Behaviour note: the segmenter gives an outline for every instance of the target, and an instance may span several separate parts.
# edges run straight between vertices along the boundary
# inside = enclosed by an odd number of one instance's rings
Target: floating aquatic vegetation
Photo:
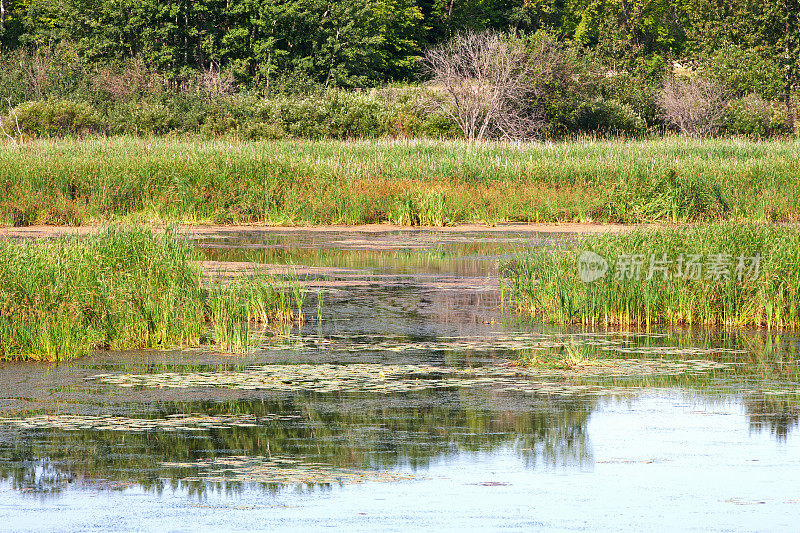
[[[414,475],[409,473],[394,471],[338,468],[321,463],[303,462],[283,456],[260,457],[242,456],[230,456],[190,462],[161,462],[161,468],[182,468],[199,470],[198,475],[181,478],[182,481],[263,483],[291,485],[356,484],[367,482],[392,482],[413,479]]]
[[[610,352],[647,356],[670,357],[735,355],[749,353],[746,351],[720,347],[707,348],[680,346],[642,346],[636,341],[643,335],[633,332],[594,332],[558,335],[535,333],[498,334],[477,336],[440,337],[434,341],[409,342],[406,337],[388,338],[384,336],[379,337],[332,335],[323,337],[311,335],[297,336],[286,335],[274,338],[270,344],[261,347],[268,350],[323,349],[354,353],[361,353],[367,350],[399,353],[414,352],[449,351],[461,351],[468,350],[474,352],[499,351],[548,350],[578,345],[588,347],[593,347]],[[647,340],[666,336],[659,334],[647,334]]]
[[[363,363],[342,365],[327,364],[303,364],[254,366],[244,371],[230,372],[157,373],[151,374],[100,374],[87,378],[122,387],[181,388],[202,388],[206,387],[285,392],[305,391],[323,393],[346,392],[366,392],[399,393],[452,388],[488,388],[496,392],[516,392],[540,395],[611,394],[629,393],[631,389],[569,382],[564,379],[589,375],[602,377],[613,376],[674,375],[709,371],[728,367],[723,363],[701,360],[669,361],[638,359],[614,360],[602,360],[580,372],[569,369],[530,368],[507,365],[498,365],[470,368],[439,367],[424,365],[388,365]]]
[[[40,415],[23,418],[0,418],[0,427],[4,426],[20,429],[57,429],[67,431],[90,430],[135,432],[156,431],[203,431],[213,429],[228,429],[232,427],[256,427],[267,422],[298,419],[300,415],[278,414],[270,414],[258,416],[248,415],[224,415],[214,416],[195,413],[168,415],[164,418],[134,418],[115,416],[70,415]]]

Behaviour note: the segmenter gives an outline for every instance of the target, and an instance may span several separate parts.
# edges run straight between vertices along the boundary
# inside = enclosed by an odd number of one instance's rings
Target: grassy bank
[[[792,140],[765,141],[661,139],[646,141],[584,141],[516,145],[492,144],[470,146],[460,142],[413,141],[327,142],[295,141],[248,142],[124,138],[38,141],[16,147],[9,143],[0,146],[0,188],[7,193],[0,198],[0,219],[8,224],[75,224],[112,220],[282,224],[379,223],[443,225],[464,222],[530,221],[535,222],[575,221],[624,222],[738,219],[781,221],[800,221],[800,142]]]
[[[157,236],[147,229],[113,229],[82,239],[61,239],[52,241],[0,242],[0,360],[19,359],[65,360],[85,354],[94,349],[130,349],[195,345],[214,342],[224,350],[246,349],[250,322],[278,323],[293,319],[300,292],[277,287],[265,278],[248,278],[225,285],[213,282],[210,288],[202,288],[200,273],[191,265],[194,253],[186,242],[171,231]]]
[[[658,231],[641,230],[627,235],[586,237],[571,251],[537,251],[526,257],[510,269],[510,287],[520,311],[558,323],[576,323],[617,326],[665,324],[748,326],[775,328],[800,327],[800,229],[744,223],[718,223]],[[608,268],[605,275],[587,283],[581,279],[581,252],[590,251],[605,259]],[[636,263],[642,261],[637,274]]]

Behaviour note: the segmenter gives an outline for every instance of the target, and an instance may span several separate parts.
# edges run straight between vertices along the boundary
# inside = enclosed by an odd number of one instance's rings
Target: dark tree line
[[[729,43],[752,49],[765,56],[777,58],[797,76],[799,0],[501,0],[1,0],[0,41],[3,54],[21,47],[53,46],[59,43],[70,43],[80,57],[90,62],[111,62],[137,57],[163,72],[178,76],[216,64],[233,71],[241,81],[263,83],[286,76],[304,76],[326,85],[359,86],[414,78],[416,60],[426,48],[465,30],[495,30],[529,34],[543,28],[595,51],[619,65],[635,65],[656,72],[671,58],[696,57]]]

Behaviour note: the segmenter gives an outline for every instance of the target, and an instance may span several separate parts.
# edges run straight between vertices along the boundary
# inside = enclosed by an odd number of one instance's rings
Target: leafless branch
[[[4,135],[12,141],[16,145],[20,145],[23,139],[23,135],[15,109],[11,105],[11,100],[12,99],[8,98],[9,112],[9,117],[13,118],[14,122],[15,130],[15,135],[13,136],[7,131],[3,122],[2,118],[0,118],[0,129]]]
[[[447,43],[427,50],[422,63],[431,75],[431,84],[438,96],[435,102],[439,109],[456,122],[469,142],[478,142],[490,137],[519,138],[530,137],[543,128],[545,124],[543,114],[526,109],[531,86],[532,69],[524,45],[516,39],[511,39],[492,31],[478,33],[470,32],[460,34]]]
[[[668,123],[677,127],[683,135],[698,136],[706,136],[714,134],[722,124],[725,108],[728,102],[723,88],[713,81],[700,78],[686,80],[668,80],[664,86],[659,101],[664,120]]]

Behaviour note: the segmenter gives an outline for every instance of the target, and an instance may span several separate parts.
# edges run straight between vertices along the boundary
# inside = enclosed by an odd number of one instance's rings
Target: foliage
[[[573,111],[570,122],[575,131],[596,133],[608,135],[618,135],[635,136],[645,131],[645,124],[642,118],[635,113],[631,107],[613,99],[608,100],[599,98],[583,104]]]
[[[725,128],[728,133],[756,137],[768,137],[778,133],[788,133],[785,107],[779,103],[766,101],[754,93],[730,102],[725,114]]]
[[[726,43],[722,46],[712,51],[709,56],[701,62],[701,71],[709,78],[715,80],[725,87],[735,95],[740,97],[749,94],[755,94],[766,100],[775,100],[781,98],[783,81],[780,66],[775,57],[764,57],[759,50]]]
[[[58,137],[74,135],[84,135],[99,132],[101,128],[100,118],[96,111],[90,106],[81,102],[75,102],[68,100],[42,100],[22,103],[14,109],[14,115],[3,120],[5,124],[10,124],[18,121],[20,127],[25,134],[40,137]]]

